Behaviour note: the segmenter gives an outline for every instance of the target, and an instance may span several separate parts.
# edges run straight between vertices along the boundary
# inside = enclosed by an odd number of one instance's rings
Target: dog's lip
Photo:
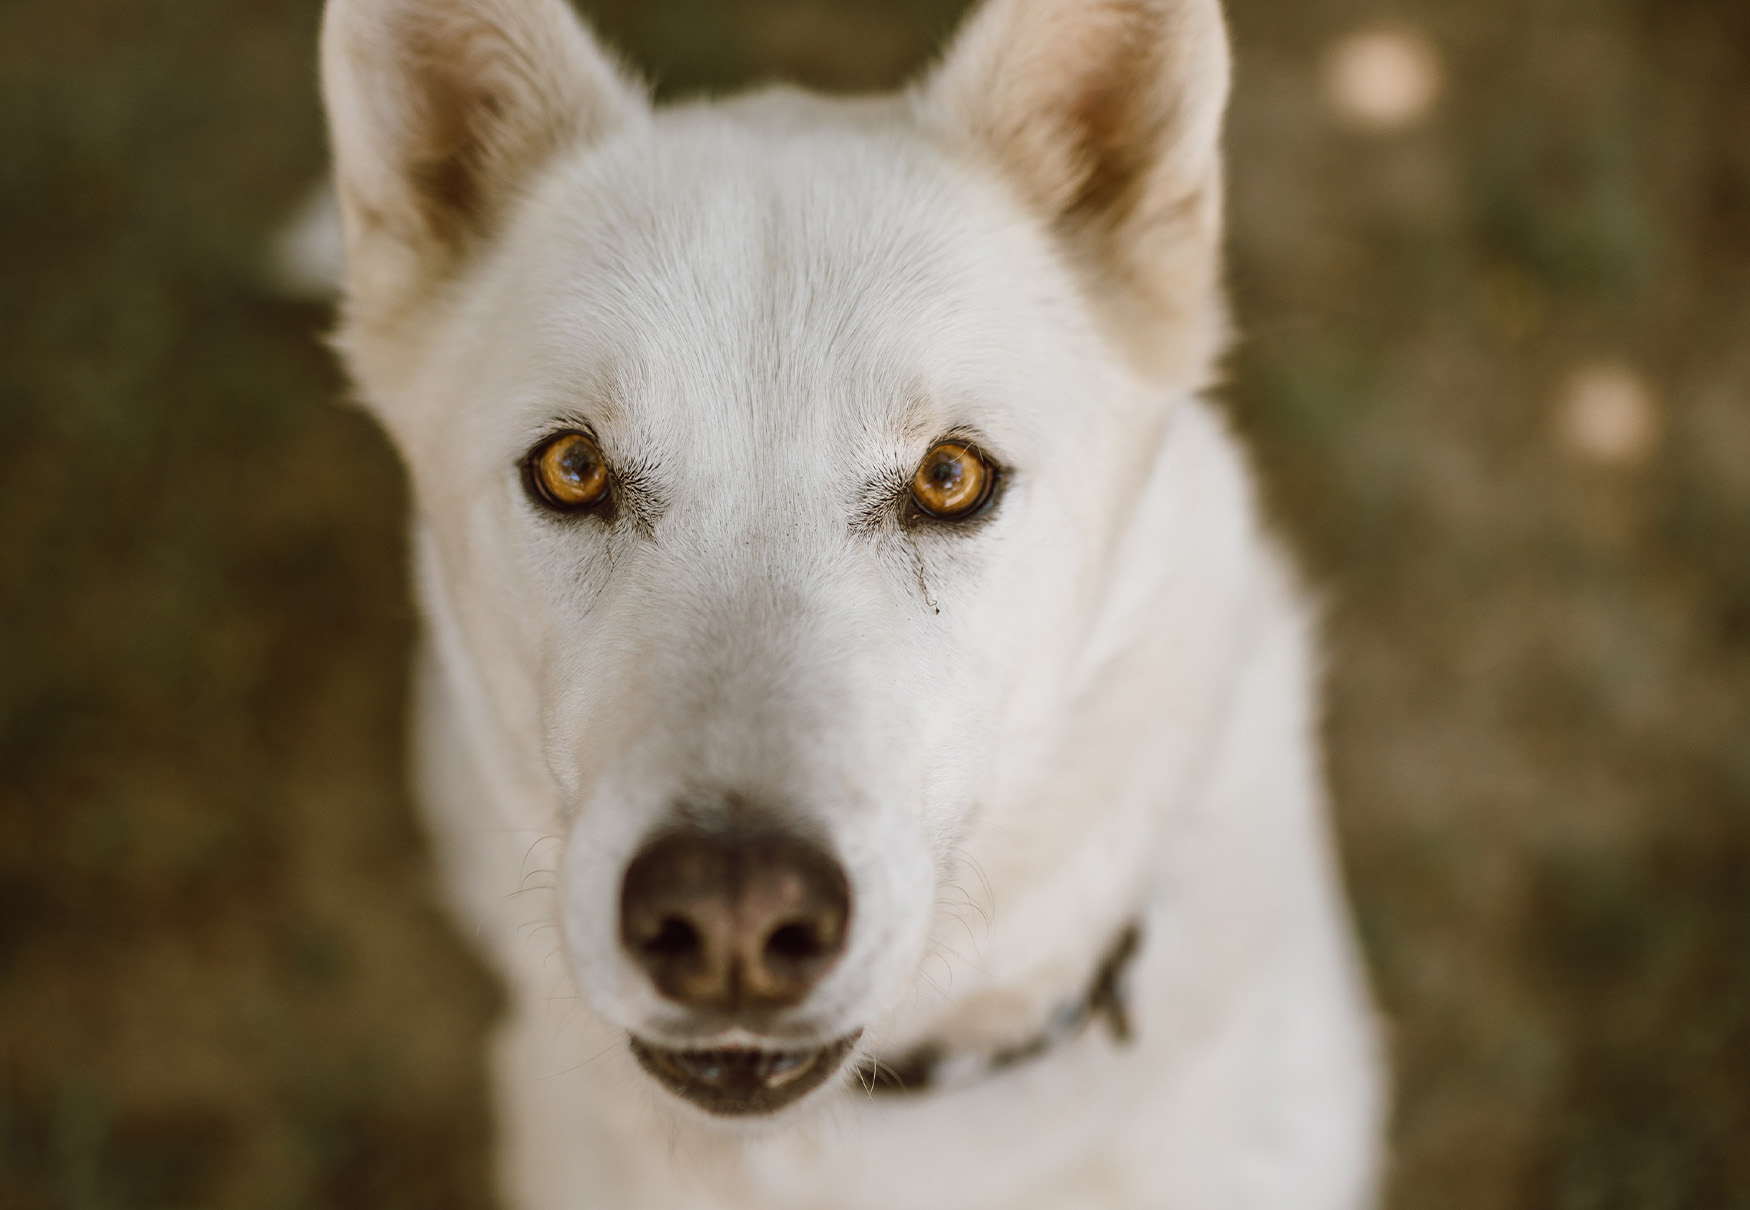
[[[665,1088],[709,1113],[721,1116],[750,1116],[774,1113],[816,1089],[840,1069],[861,1035],[861,1030],[815,1048],[732,1045],[671,1049],[630,1036],[630,1046],[635,1059]]]

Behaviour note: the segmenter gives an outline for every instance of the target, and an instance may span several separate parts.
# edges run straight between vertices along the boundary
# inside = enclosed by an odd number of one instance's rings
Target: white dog
[[[1090,1208],[1357,1210],[1372,1200],[1382,1093],[1375,1032],[1349,934],[1323,813],[1307,609],[1259,524],[1242,456],[1201,392],[1222,349],[1220,129],[1229,64],[1218,0],[988,0],[929,78],[898,97],[834,101],[787,90],[655,110],[559,0],[329,0],[322,49],[348,263],[340,344],[358,386],[410,465],[427,651],[420,682],[419,773],[451,896],[512,990],[493,1054],[508,1204],[527,1210],[1078,1210]]]

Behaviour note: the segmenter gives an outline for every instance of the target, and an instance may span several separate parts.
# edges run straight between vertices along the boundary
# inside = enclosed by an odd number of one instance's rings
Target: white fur
[[[350,269],[341,343],[362,393],[404,451],[414,482],[419,590],[428,626],[420,684],[419,777],[453,904],[510,986],[512,1005],[494,1043],[505,1191],[524,1210],[922,1210],[1123,1208],[1357,1210],[1371,1202],[1382,1095],[1375,1039],[1325,831],[1306,608],[1260,528],[1242,457],[1200,392],[1220,346],[1218,128],[1228,69],[1216,0],[993,0],[933,79],[902,98],[833,102],[787,90],[652,111],[556,0],[330,0],[323,49]],[[618,886],[627,861],[679,796],[723,791],[786,804],[828,834],[854,889],[850,949],[788,1026],[823,1041],[861,1028],[863,1052],[893,1055],[924,1039],[975,1052],[1020,1042],[1081,989],[1127,919],[1146,918],[1146,945],[1133,978],[1134,1044],[1091,1030],[1040,1059],[953,1091],[874,1099],[843,1077],[772,1121],[733,1129],[689,1110],[635,1067],[625,1036],[669,1037],[674,1017],[617,945]],[[553,521],[524,499],[518,461],[547,431],[590,424],[611,462],[640,467],[661,503],[647,525]],[[991,517],[967,533],[867,520],[868,503],[946,433],[969,430],[1013,472]],[[414,166],[455,145],[452,105],[483,79],[491,122],[468,132],[466,213],[420,197]],[[1109,137],[1133,151],[1140,131],[1155,152],[1121,190],[1087,188]],[[1165,48],[1139,68],[1127,47],[1143,36]]]

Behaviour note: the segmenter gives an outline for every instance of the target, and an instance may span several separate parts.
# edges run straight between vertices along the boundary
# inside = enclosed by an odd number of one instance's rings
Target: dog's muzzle
[[[722,1116],[747,1116],[773,1113],[797,1101],[838,1072],[858,1039],[860,1032],[813,1050],[773,1050],[744,1047],[685,1050],[662,1049],[633,1037],[630,1049],[643,1068],[667,1088],[705,1111]]]
[[[856,1040],[856,1034],[822,1045],[798,1044],[789,1012],[800,1007],[844,952],[850,920],[850,888],[841,864],[819,844],[775,825],[743,820],[714,827],[691,824],[659,831],[629,863],[622,887],[620,929],[622,948],[665,1000],[687,1011],[674,1028],[698,1042],[677,1049],[632,1036],[631,1049],[645,1070],[671,1091],[714,1115],[749,1115],[773,1112],[802,1098],[838,1071]],[[710,1045],[715,1038],[736,1038],[736,1044]]]

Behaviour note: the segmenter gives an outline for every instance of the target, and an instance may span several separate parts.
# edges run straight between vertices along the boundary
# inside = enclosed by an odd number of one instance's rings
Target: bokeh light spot
[[[1337,40],[1325,56],[1324,81],[1326,100],[1337,116],[1352,126],[1379,131],[1399,130],[1415,123],[1427,115],[1441,92],[1442,78],[1439,54],[1430,41],[1419,35],[1401,30],[1374,30],[1354,33]]]
[[[1638,372],[1621,363],[1600,363],[1580,367],[1568,379],[1558,402],[1558,428],[1561,441],[1568,452],[1584,461],[1603,466],[1631,466],[1645,461],[1658,445],[1662,426],[1658,404],[1650,385]]]

